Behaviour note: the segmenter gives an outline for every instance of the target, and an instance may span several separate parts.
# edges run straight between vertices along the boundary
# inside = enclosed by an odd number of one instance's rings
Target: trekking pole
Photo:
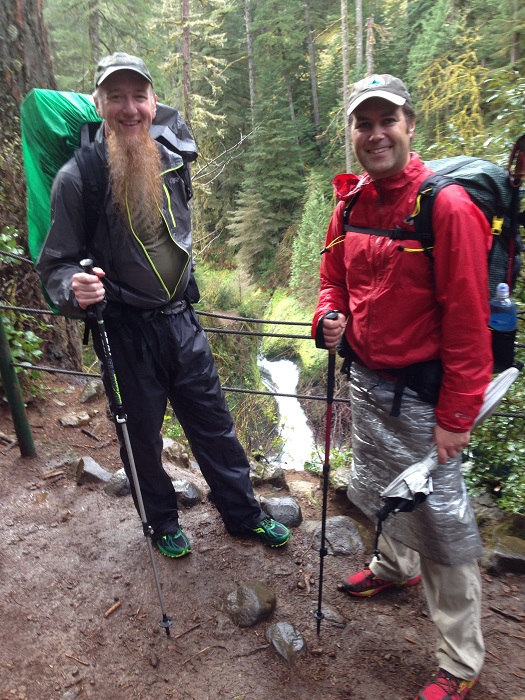
[[[156,587],[162,614],[162,620],[159,625],[164,628],[168,637],[170,636],[170,627],[173,620],[166,614],[164,601],[154,555],[152,541],[153,530],[147,521],[141,490],[127,427],[127,418],[123,408],[117,378],[115,372],[110,348],[100,304],[96,304],[91,308],[94,308],[99,336],[103,347],[103,356],[101,360],[109,378],[116,410],[115,415],[116,424],[120,425],[130,466],[140,518],[142,522],[143,532],[146,538],[153,570]],[[80,264],[86,273],[93,274],[93,261],[89,259],[82,259]]]
[[[332,421],[332,409],[335,381],[335,368],[336,350],[334,348],[329,350],[328,359],[327,388],[327,402],[326,419],[325,442],[325,453],[323,469],[323,493],[322,510],[320,554],[319,588],[318,597],[318,608],[315,614],[317,622],[317,635],[319,635],[321,622],[324,617],[322,610],[323,577],[324,569],[324,558],[328,553],[325,543],[327,504],[329,482],[330,462],[331,425]],[[338,312],[331,312],[324,317],[333,320],[338,318]]]

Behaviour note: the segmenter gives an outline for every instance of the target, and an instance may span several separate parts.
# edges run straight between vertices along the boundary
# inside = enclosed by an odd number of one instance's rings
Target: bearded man
[[[190,206],[191,186],[182,154],[189,160],[196,157],[194,141],[177,111],[158,102],[149,70],[140,58],[117,52],[101,60],[96,69],[94,101],[102,122],[88,155],[82,149],[56,174],[51,197],[51,225],[36,267],[51,300],[64,315],[83,318],[94,304],[104,304],[104,320],[148,524],[158,548],[167,557],[178,558],[191,553],[191,542],[180,527],[175,490],[162,465],[162,427],[168,399],[211,491],[210,498],[217,507],[229,534],[253,536],[272,548],[285,544],[291,536],[288,528],[265,515],[254,497],[246,455],[239,442],[221,388],[211,351],[191,303],[199,299],[193,275]],[[95,217],[90,210],[83,173],[87,165],[96,166],[99,204]],[[122,430],[117,423],[121,454],[137,509],[138,505]],[[92,272],[83,271],[79,261],[91,257],[95,266]],[[102,367],[103,378],[113,412],[111,384]],[[94,345],[100,359],[104,358],[100,340],[94,332]]]

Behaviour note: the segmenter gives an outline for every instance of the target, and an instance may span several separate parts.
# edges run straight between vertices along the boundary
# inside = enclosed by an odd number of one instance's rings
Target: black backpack
[[[427,254],[431,252],[434,241],[432,226],[432,214],[435,198],[441,189],[451,184],[458,184],[464,187],[473,201],[481,210],[489,221],[494,238],[488,258],[489,287],[488,296],[493,299],[498,284],[505,281],[513,291],[521,267],[523,244],[520,233],[520,223],[521,177],[512,176],[510,171],[483,159],[463,156],[426,163],[436,173],[424,181],[418,191],[415,211],[407,218],[407,222],[413,223],[416,231],[416,239],[420,241]]]

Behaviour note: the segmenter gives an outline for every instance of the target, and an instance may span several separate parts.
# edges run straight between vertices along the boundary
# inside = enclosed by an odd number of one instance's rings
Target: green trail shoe
[[[271,518],[267,517],[258,523],[255,527],[251,528],[251,532],[262,542],[266,545],[272,547],[279,547],[285,544],[289,540],[291,535],[290,531],[287,527]]]
[[[171,558],[179,558],[191,553],[191,545],[187,537],[180,527],[175,533],[164,535],[155,540],[158,550],[164,555]]]

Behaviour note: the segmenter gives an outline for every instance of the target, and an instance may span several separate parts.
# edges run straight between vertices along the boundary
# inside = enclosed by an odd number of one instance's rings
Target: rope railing
[[[312,341],[311,335],[305,335],[251,331],[209,327],[202,327],[206,332],[258,337],[270,337],[296,339],[307,340]],[[226,315],[195,310],[198,315],[238,321],[260,323],[270,325],[294,325],[309,326],[311,325],[303,322],[288,321],[276,321],[260,319],[252,319],[241,317],[234,317]],[[4,309],[27,314],[61,316],[61,314],[55,314],[50,310],[37,309],[26,307],[11,306],[0,302],[0,309]]]
[[[0,250],[0,256],[4,256],[5,257],[10,258],[33,265],[33,261],[29,259],[20,255],[14,253],[10,253],[6,251]]]
[[[309,322],[263,319],[239,316],[223,313],[195,310],[199,316],[243,323],[260,324],[267,326],[285,325],[290,326],[311,327]],[[203,327],[204,332],[231,335],[284,338],[314,341],[310,335],[293,334],[208,327]],[[326,396],[303,394],[293,394],[233,387],[222,385],[224,392],[300,399],[318,401],[326,401]],[[12,366],[22,369],[60,374],[82,376],[90,378],[99,378],[100,374],[32,364],[28,362],[12,362]],[[30,315],[63,316],[48,309],[38,309],[7,304],[0,301],[0,308]],[[0,255],[27,263],[33,264],[31,260],[17,254],[0,251]],[[515,418],[525,418],[525,414],[519,413],[503,413],[495,412],[495,416]],[[341,403],[350,403],[350,399],[334,397],[334,402]],[[516,343],[516,347],[525,347],[524,343]],[[519,311],[519,315],[525,315],[525,311]]]
[[[294,394],[271,391],[256,390],[243,388],[231,387],[225,385],[221,385],[224,391],[234,393],[240,393],[250,395],[255,395],[302,399],[318,401],[326,401],[326,396],[313,395],[307,394]],[[48,366],[40,365],[35,365],[28,362],[12,362],[12,366],[28,371],[32,370],[46,372],[53,374],[60,374],[78,376],[83,376],[89,378],[100,378],[100,373],[93,373],[75,370],[70,370]],[[340,398],[334,398],[334,402],[345,403],[350,403],[350,399]]]
[[[222,384],[222,389],[228,393],[236,393],[250,395],[270,396],[294,399],[326,402],[326,396],[294,393],[294,394],[234,387]],[[57,374],[77,376],[83,376],[89,378],[100,378],[100,374],[41,365],[35,365],[28,362],[12,362],[12,366],[28,371],[32,370]],[[238,321],[246,321],[279,325],[311,325],[301,322],[276,321],[261,319],[248,319],[244,317],[235,317],[225,314],[197,311],[199,315]],[[203,328],[207,332],[212,332],[228,334],[297,338],[312,340],[311,336],[300,336],[294,335],[250,332],[219,328]],[[60,316],[60,314],[54,314],[49,310],[35,309],[27,307],[18,307],[5,304],[0,301],[0,308],[23,313],[46,314],[53,316]],[[525,418],[525,413],[513,412],[495,412],[493,416],[520,419]],[[350,398],[334,397],[333,403],[350,404]]]

